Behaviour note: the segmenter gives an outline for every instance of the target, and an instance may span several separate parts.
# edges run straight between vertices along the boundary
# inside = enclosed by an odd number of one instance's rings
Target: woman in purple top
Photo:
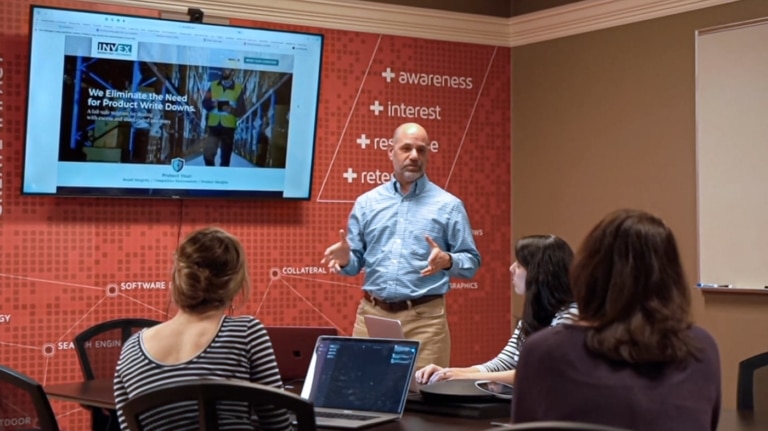
[[[545,329],[529,337],[519,362],[513,404],[513,422],[524,422],[551,420],[576,421],[620,427],[638,431],[690,431],[715,430],[718,422],[721,396],[719,354],[715,341],[705,330],[692,324],[690,313],[690,288],[685,279],[675,239],[671,231],[659,218],[641,211],[621,210],[608,215],[588,235],[577,254],[571,272],[571,284],[580,313],[578,322]]]

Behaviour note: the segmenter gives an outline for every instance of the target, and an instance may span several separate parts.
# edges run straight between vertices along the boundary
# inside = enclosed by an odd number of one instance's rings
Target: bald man
[[[364,269],[363,297],[358,307],[353,336],[368,336],[363,315],[373,315],[400,320],[406,337],[422,342],[415,369],[431,364],[450,366],[450,334],[446,317],[445,296],[450,288],[450,278],[473,278],[482,261],[475,244],[468,216],[461,200],[429,181],[425,172],[429,153],[429,140],[426,130],[417,123],[405,123],[396,129],[388,155],[393,164],[392,179],[358,197],[349,216],[347,231],[339,230],[340,240],[326,249],[322,261],[332,272],[352,276]]]

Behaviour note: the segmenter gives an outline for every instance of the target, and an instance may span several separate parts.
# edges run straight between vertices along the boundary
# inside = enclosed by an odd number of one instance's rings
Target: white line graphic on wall
[[[291,275],[284,275],[284,277],[315,282],[326,284],[331,284],[355,288],[360,288],[359,284],[353,284],[334,281],[328,280],[322,280],[299,276]]]
[[[117,295],[139,304],[147,308],[155,311],[159,313],[165,313],[165,312],[161,310],[143,302],[122,293],[118,293]]]
[[[493,51],[477,94],[472,110],[470,114],[463,134],[457,150],[450,170],[444,186],[443,188],[447,190],[452,175],[457,163],[458,158],[461,152],[469,127],[471,123],[484,88],[487,78],[495,57],[498,47],[495,47]]]
[[[314,279],[309,277],[295,276],[280,274],[278,271],[277,275],[273,276],[260,300],[255,312],[255,315],[259,315],[261,309],[265,302],[274,283],[279,280],[281,282],[297,297],[309,306],[314,312],[332,325],[342,335],[346,335],[343,330],[341,325],[336,323],[301,293],[292,286],[286,279],[289,278],[309,281],[326,284],[340,285],[346,287],[354,287],[359,288],[359,286],[347,283],[343,283],[334,281]]]
[[[272,286],[272,280],[270,280],[270,281],[256,309],[256,310],[255,314],[258,315],[267,297]]]
[[[339,330],[339,335],[348,335],[341,330],[340,325],[335,323],[325,314],[292,286],[283,278],[281,276],[280,281],[284,284],[296,295],[306,303],[316,312],[323,318]]]
[[[68,329],[65,333],[61,335],[57,341],[58,342],[62,341],[65,336],[71,331],[84,319],[99,305],[106,299],[109,297],[105,295],[95,304]]]
[[[56,345],[62,342],[69,333],[90,314],[95,310],[108,298],[119,296],[140,304],[147,308],[162,314],[163,311],[129,296],[118,292],[115,284],[107,286],[107,294],[100,299],[92,306],[71,326],[58,339],[55,343],[45,343],[42,347],[25,345],[0,341],[0,346],[6,346],[18,348],[38,350],[45,356],[45,364],[41,384],[46,386],[50,360],[57,350]],[[7,274],[0,274],[0,278],[15,279],[62,286],[80,288],[92,290],[102,290],[105,288],[81,284],[43,279],[39,278]],[[55,415],[59,418],[72,414],[81,410],[78,409]],[[114,288],[115,292],[110,295],[110,287]]]
[[[23,348],[27,349],[42,350],[41,347],[34,346],[30,346],[13,343],[4,342],[0,341],[0,345],[10,346],[15,347]]]
[[[38,278],[22,276],[15,275],[9,274],[4,274],[0,273],[0,277],[2,277],[20,280],[32,281],[37,282],[48,283],[63,286],[76,287],[97,290],[102,290],[103,288],[96,287],[88,285],[78,284],[58,281],[42,279]]]
[[[79,409],[75,409],[59,414],[57,414],[56,417],[58,419],[65,417],[78,412],[82,411],[82,409],[78,408]],[[45,384],[44,382],[43,385]]]
[[[329,165],[319,193],[316,202],[333,203],[341,203],[354,202],[350,200],[325,200],[321,199],[324,189],[337,156],[350,121],[356,106],[374,59],[383,36],[380,34],[370,58],[361,82],[359,86],[354,100],[343,128],[331,161]]]
[[[45,364],[44,368],[43,375],[42,385],[45,385],[47,381],[47,378],[49,366],[50,357],[46,357],[45,360]]]
[[[270,290],[275,279],[280,279],[280,281],[288,287],[291,292],[308,305],[321,317],[335,327],[343,336],[343,332],[338,324],[334,323],[330,318],[285,280],[287,278],[310,281],[347,287],[359,287],[353,284],[344,283],[328,280],[320,280],[307,277],[280,274],[278,271],[277,275],[269,284],[257,307],[256,314],[260,311],[266,299],[269,295]],[[50,357],[56,352],[56,344],[64,341],[65,337],[103,303],[106,299],[114,297],[121,297],[141,305],[148,309],[161,314],[165,314],[167,312],[132,297],[121,292],[111,295],[108,293],[100,299],[93,305],[81,316],[57,339],[55,343],[46,343],[50,351],[46,358],[46,364],[43,381],[45,383],[47,376],[47,369]],[[4,277],[7,278],[53,284],[62,286],[83,288],[94,290],[101,290],[104,288],[73,283],[56,281],[30,277],[7,274],[0,274],[0,278]],[[46,353],[44,347],[27,345],[0,341],[0,346],[4,346],[37,350]]]

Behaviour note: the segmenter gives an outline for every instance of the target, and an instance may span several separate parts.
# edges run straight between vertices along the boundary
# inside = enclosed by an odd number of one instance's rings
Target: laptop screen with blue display
[[[316,408],[320,408],[402,414],[419,346],[419,341],[400,339],[401,340],[350,337],[319,337],[302,395],[314,403]]]

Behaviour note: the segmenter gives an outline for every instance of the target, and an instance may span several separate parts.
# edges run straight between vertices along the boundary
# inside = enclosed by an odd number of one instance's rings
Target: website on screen
[[[286,197],[308,197],[311,178],[322,40],[320,35],[210,25],[36,7],[33,11],[32,42],[30,60],[30,90],[25,161],[25,193],[55,193],[67,188],[193,190],[203,194],[210,191],[262,191]]]

